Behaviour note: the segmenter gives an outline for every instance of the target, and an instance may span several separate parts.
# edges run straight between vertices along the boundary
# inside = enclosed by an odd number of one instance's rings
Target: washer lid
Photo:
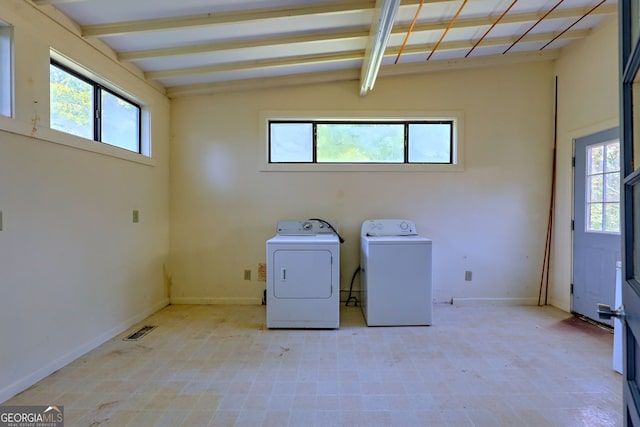
[[[406,236],[417,235],[415,224],[411,220],[401,219],[378,219],[374,220],[367,220],[363,222],[361,230],[361,236]]]
[[[378,245],[432,245],[432,239],[423,236],[417,235],[410,235],[406,236],[362,236],[362,240],[365,244],[369,246]]]

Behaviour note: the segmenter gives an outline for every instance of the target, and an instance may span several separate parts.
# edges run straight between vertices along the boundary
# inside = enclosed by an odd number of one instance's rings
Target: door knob
[[[605,320],[609,320],[613,317],[617,318],[622,320],[626,314],[624,310],[624,306],[622,305],[616,310],[612,310],[610,306],[605,304],[598,304],[598,307],[597,311],[599,318]]]

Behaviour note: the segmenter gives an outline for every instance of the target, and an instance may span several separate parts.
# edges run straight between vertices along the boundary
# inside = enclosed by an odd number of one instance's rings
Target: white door
[[[273,270],[274,296],[278,298],[313,299],[326,299],[332,296],[332,256],[330,251],[322,250],[277,250],[274,254]]]
[[[615,299],[616,265],[620,258],[621,247],[620,228],[620,148],[618,127],[577,139],[575,145],[574,189],[574,237],[572,311],[590,318],[613,326],[613,319],[599,319],[596,306],[600,303],[614,306]]]

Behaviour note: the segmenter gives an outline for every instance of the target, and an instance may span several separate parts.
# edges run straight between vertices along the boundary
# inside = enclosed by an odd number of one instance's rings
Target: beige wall
[[[265,241],[274,235],[277,220],[316,217],[338,220],[346,241],[341,250],[341,287],[348,290],[350,279],[359,262],[359,230],[364,219],[406,217],[415,221],[419,232],[434,239],[433,281],[435,301],[476,300],[536,302],[546,229],[551,172],[553,83],[552,63],[544,62],[499,67],[380,79],[372,93],[360,98],[356,82],[351,82],[181,98],[172,101],[172,192],[171,273],[173,277],[172,302],[259,302],[265,283],[243,280],[243,269],[252,269],[255,278],[258,263],[265,262]],[[461,172],[261,172],[266,143],[260,135],[260,113],[266,110],[319,111],[461,111],[464,115],[465,170]],[[473,281],[464,282],[465,270],[473,271]]]
[[[108,52],[100,52],[38,12],[28,1],[0,0],[0,19],[14,26],[15,70],[15,113],[13,118],[0,117],[0,208],[3,220],[0,243],[0,403],[132,325],[168,302],[162,269],[169,247],[169,117],[169,102],[162,94],[114,62]],[[49,45],[73,58],[129,93],[147,106],[154,119],[147,131],[153,136],[153,159],[148,159],[48,129],[49,77]],[[140,210],[140,223],[132,224],[132,209]]]
[[[618,32],[617,17],[613,16],[596,28],[589,37],[571,45],[563,50],[554,67],[554,71],[558,77],[558,95],[557,196],[555,205],[552,273],[549,302],[569,312],[571,305],[570,285],[572,280],[572,235],[570,227],[573,208],[573,176],[572,161],[574,140],[619,125],[618,48]]]

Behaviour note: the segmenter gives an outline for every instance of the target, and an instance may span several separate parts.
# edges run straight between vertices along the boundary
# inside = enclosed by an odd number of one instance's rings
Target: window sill
[[[289,163],[285,164],[264,164],[260,171],[263,172],[394,172],[399,173],[412,172],[462,172],[464,169],[462,165],[456,164],[300,164]]]
[[[4,131],[10,133],[66,146],[103,155],[150,166],[155,166],[156,161],[152,158],[107,144],[98,142],[48,128],[44,127],[33,127],[31,123],[26,123],[16,119],[3,116],[0,116],[0,131]]]

